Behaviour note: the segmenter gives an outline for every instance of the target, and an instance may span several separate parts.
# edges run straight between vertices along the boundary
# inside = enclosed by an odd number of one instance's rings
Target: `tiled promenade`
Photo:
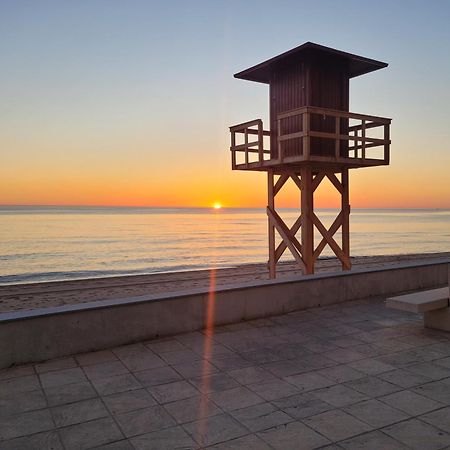
[[[257,450],[274,449],[349,449],[398,450],[410,448],[423,450],[450,449],[450,334],[424,330],[419,316],[386,309],[381,301],[351,303],[222,327],[215,330],[211,337],[199,332],[51,361],[41,364],[0,371],[0,449],[64,449],[68,450],[95,448],[115,450],[146,449],[196,449],[200,448]]]

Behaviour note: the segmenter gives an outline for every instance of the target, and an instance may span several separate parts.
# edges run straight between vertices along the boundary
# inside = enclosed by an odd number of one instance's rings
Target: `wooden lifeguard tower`
[[[351,269],[349,234],[349,169],[389,164],[390,134],[391,119],[349,112],[349,79],[386,67],[386,63],[351,54],[316,44],[308,42],[293,49],[234,75],[236,78],[268,84],[270,101],[270,130],[264,130],[262,120],[258,119],[230,127],[231,136],[232,170],[266,171],[268,176],[269,264],[270,277],[274,278],[276,274],[276,265],[283,253],[288,248],[305,274],[314,274],[314,263],[328,244],[341,263],[344,270]],[[314,213],[314,193],[324,178],[328,178],[341,196],[341,210],[328,230]],[[276,211],[275,197],[289,179],[293,180],[301,193],[301,213],[293,225],[289,228]],[[333,237],[340,228],[342,237],[341,246]],[[315,229],[320,233],[321,241],[315,247],[314,234]],[[276,246],[275,231],[281,236],[281,242]],[[270,143],[269,148],[264,146],[265,137]]]

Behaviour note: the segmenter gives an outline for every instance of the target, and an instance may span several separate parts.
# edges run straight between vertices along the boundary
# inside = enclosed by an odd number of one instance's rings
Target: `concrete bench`
[[[423,291],[392,297],[386,299],[386,306],[392,308],[410,312],[420,313],[424,313],[424,327],[436,329],[450,332],[450,309],[449,304],[450,290],[448,286],[443,288],[435,289]],[[449,266],[449,285],[450,283],[450,264]]]

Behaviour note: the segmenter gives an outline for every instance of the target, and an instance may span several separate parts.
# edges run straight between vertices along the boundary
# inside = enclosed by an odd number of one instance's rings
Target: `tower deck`
[[[391,119],[387,118],[324,108],[306,106],[278,114],[276,143],[274,147],[264,141],[270,140],[271,132],[263,129],[263,123],[261,118],[230,127],[231,137],[232,166],[233,170],[244,170],[265,171],[272,170],[276,173],[281,173],[287,170],[294,171],[304,165],[327,167],[328,170],[339,171],[344,167],[349,168],[371,167],[389,164],[390,154],[390,129]]]

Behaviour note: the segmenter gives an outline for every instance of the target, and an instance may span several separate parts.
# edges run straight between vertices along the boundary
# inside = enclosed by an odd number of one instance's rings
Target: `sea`
[[[238,266],[242,264],[267,262],[267,219],[264,209],[200,208],[96,207],[0,206],[0,285],[49,281],[169,272]],[[450,209],[352,209],[350,226],[351,256],[390,255],[450,251]],[[330,226],[337,214],[334,209],[320,209],[317,213],[326,226]],[[288,225],[293,224],[300,211],[293,209],[282,209],[280,213]],[[333,255],[329,248],[322,255],[326,258]],[[320,235],[316,232],[316,245],[320,240]],[[287,252],[284,257],[287,261],[291,258]],[[338,232],[335,237],[338,242],[340,237]]]

